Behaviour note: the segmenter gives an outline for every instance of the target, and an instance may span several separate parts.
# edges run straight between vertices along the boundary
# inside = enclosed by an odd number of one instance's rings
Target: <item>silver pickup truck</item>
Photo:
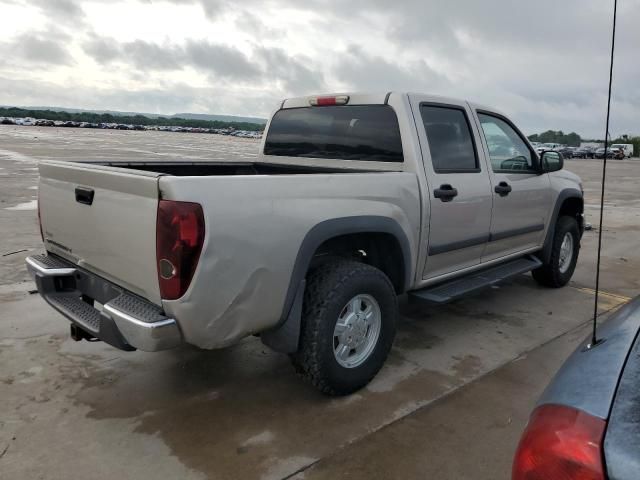
[[[206,349],[226,347],[250,335],[258,335],[267,346],[289,354],[298,373],[327,395],[348,394],[367,384],[383,365],[395,337],[398,294],[419,302],[444,303],[506,278],[530,271],[539,283],[558,288],[568,283],[576,264],[583,227],[583,195],[579,177],[563,169],[563,158],[551,150],[538,156],[524,136],[507,117],[493,109],[450,98],[393,92],[384,94],[343,94],[286,99],[270,118],[257,159],[245,162],[183,163],[104,162],[99,164],[45,161],[40,164],[39,217],[46,254],[29,257],[26,262],[44,299],[70,320],[73,339],[100,339],[120,349],[154,351],[187,343]]]

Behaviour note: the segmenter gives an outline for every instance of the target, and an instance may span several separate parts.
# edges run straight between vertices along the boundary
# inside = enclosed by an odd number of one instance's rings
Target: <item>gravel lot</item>
[[[402,302],[402,316],[396,343],[386,366],[368,388],[347,398],[328,399],[297,380],[285,356],[271,352],[253,337],[224,350],[206,352],[187,347],[157,353],[121,352],[101,343],[73,342],[68,337],[68,322],[30,292],[34,287],[24,268],[24,257],[42,249],[36,220],[37,162],[44,159],[80,160],[241,159],[255,156],[258,142],[215,135],[0,126],[0,427],[0,478],[22,479],[115,478],[247,479],[320,478],[509,478],[511,455],[534,402],[565,357],[586,334],[592,308],[596,230],[586,232],[577,270],[570,287],[558,290],[540,289],[528,275],[444,307],[419,308]],[[601,304],[603,317],[640,291],[638,235],[640,228],[640,198],[637,187],[640,160],[610,161],[605,221]],[[568,160],[565,167],[582,176],[585,188],[587,220],[596,226],[601,160]]]

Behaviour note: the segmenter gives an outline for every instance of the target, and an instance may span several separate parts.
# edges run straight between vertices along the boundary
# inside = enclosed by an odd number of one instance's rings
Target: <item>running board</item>
[[[408,293],[409,300],[419,302],[434,304],[444,304],[475,291],[486,287],[491,286],[511,277],[528,272],[541,266],[542,262],[537,257],[531,256],[527,256],[463,276],[437,285],[414,291]]]

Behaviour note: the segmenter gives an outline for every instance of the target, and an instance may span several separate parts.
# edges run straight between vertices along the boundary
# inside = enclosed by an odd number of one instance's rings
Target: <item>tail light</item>
[[[320,97],[315,97],[309,98],[309,104],[312,106],[326,106],[343,105],[347,104],[349,100],[349,96],[345,95],[340,95],[336,96]]]
[[[160,200],[158,206],[156,236],[156,254],[158,275],[161,297],[167,300],[173,300],[182,297],[187,290],[197,266],[203,244],[205,232],[205,227],[202,207],[196,203]]]
[[[512,473],[512,480],[605,480],[602,452],[602,442],[607,422],[576,409],[559,405],[543,405],[533,412],[528,425],[521,439],[515,456]]]

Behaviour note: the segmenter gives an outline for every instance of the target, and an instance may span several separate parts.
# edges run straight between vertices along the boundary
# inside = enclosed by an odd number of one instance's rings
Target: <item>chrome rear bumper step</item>
[[[63,259],[53,255],[36,255],[26,258],[27,268],[35,280],[39,293],[51,306],[89,334],[119,349],[130,350],[156,351],[175,347],[183,341],[176,320],[166,316],[161,308],[82,268],[75,266]],[[102,305],[101,309],[96,307],[96,302]]]

